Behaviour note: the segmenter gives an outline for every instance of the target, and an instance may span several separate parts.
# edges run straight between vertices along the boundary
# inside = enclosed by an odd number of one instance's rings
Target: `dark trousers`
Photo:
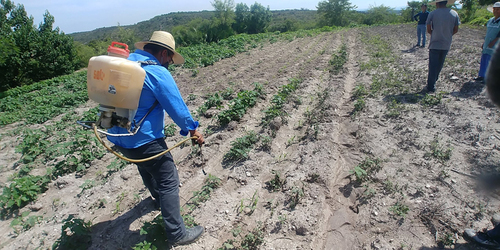
[[[162,214],[165,224],[168,240],[171,242],[176,242],[184,236],[186,231],[184,223],[180,213],[179,183],[180,183],[176,167],[171,154],[167,154],[149,161],[141,163],[136,163],[144,184],[149,190],[151,194],[160,205]],[[134,149],[127,149],[118,147],[121,152],[127,157],[133,159],[143,159],[155,155],[164,151],[168,148],[163,138],[156,140]]]
[[[432,91],[436,90],[435,89],[435,84],[439,77],[439,75],[443,67],[448,50],[442,50],[430,49],[429,52],[429,66],[428,75],[427,86],[427,90]]]

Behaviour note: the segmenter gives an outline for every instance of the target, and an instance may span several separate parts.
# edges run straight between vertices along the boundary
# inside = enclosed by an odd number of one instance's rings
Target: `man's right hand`
[[[192,137],[196,136],[198,138],[194,140],[192,141],[195,142],[200,146],[204,143],[204,139],[202,134],[199,131],[195,130],[191,130],[189,131],[191,136]]]

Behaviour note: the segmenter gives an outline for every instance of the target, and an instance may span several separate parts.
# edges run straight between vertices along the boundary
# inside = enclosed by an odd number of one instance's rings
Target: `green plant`
[[[364,98],[362,97],[360,97],[355,101],[354,106],[353,115],[357,114],[358,113],[364,109],[366,105],[365,102]]]
[[[254,83],[254,90],[243,90],[238,93],[236,98],[232,99],[228,106],[228,109],[224,110],[217,115],[217,118],[219,125],[224,126],[228,124],[232,121],[239,121],[243,116],[249,108],[253,107],[256,103],[258,98],[264,96],[263,86],[259,83]]]
[[[369,157],[367,157],[352,170],[349,172],[354,175],[358,184],[360,184],[370,179],[370,176],[375,173],[381,169],[381,166],[382,160],[381,160],[377,158],[373,159]]]
[[[439,138],[436,137],[431,141],[430,148],[431,151],[426,153],[424,156],[425,158],[433,157],[442,162],[450,160],[452,154],[452,150],[453,150],[451,147],[447,148],[445,148],[439,144]]]
[[[347,61],[348,57],[347,48],[347,46],[344,42],[342,45],[337,52],[338,53],[333,54],[332,57],[329,62],[329,66],[328,70],[332,73],[334,74],[338,74],[342,70],[344,65]]]
[[[69,215],[68,218],[63,221],[64,223],[62,227],[62,233],[59,239],[53,244],[52,249],[71,249],[80,250],[88,249],[91,244],[91,222],[86,222],[81,219],[75,218],[74,215]]]
[[[295,209],[295,208],[299,203],[301,199],[304,195],[304,187],[300,187],[294,186],[292,189],[290,198],[289,199],[289,205],[290,209]]]
[[[22,232],[28,230],[34,226],[42,220],[42,216],[28,216],[30,213],[30,211],[24,211],[21,215],[12,220],[11,224],[10,225],[14,230],[17,235],[18,235]]]
[[[141,228],[140,231],[140,235],[146,235],[146,242],[152,247],[156,247],[160,249],[164,249],[165,247],[165,241],[167,241],[167,235],[165,229],[163,218],[160,214],[159,216],[155,217],[151,222],[145,222]]]
[[[224,155],[224,161],[229,162],[235,162],[247,159],[249,157],[248,154],[254,146],[259,140],[260,139],[256,132],[252,131],[248,131],[246,135],[242,137],[236,139],[235,141],[231,142],[231,146],[232,146],[229,152]]]
[[[257,190],[256,190],[253,195],[251,199],[242,199],[240,203],[240,205],[238,209],[238,213],[244,212],[245,208],[249,208],[249,211],[244,213],[248,214],[246,215],[251,215],[255,210],[256,209],[259,197],[258,198]],[[244,204],[246,203],[247,200],[248,202],[248,204]]]
[[[441,244],[445,246],[453,246],[454,242],[454,235],[452,233],[446,232],[448,233],[443,234],[439,237],[439,241],[438,244],[441,245]]]
[[[385,112],[385,116],[389,118],[397,118],[401,115],[401,111],[404,109],[404,105],[399,102],[395,99],[394,99],[389,103],[387,105],[387,111]]]
[[[272,174],[274,174],[274,175],[273,179],[272,179],[266,183],[267,187],[267,189],[271,191],[272,192],[282,191],[286,183],[286,178],[281,178],[280,172],[273,170],[272,169]]]
[[[95,181],[93,180],[86,180],[83,184],[78,187],[82,189],[80,193],[80,195],[84,191],[91,188],[95,186]]]
[[[137,243],[134,247],[131,248],[134,250],[155,250],[158,248],[151,243],[146,241],[142,241],[144,242]]]
[[[396,204],[389,208],[389,210],[395,214],[395,215],[405,217],[409,211],[409,207],[406,205],[398,201]]]
[[[50,180],[45,176],[37,176],[30,175],[15,179],[7,186],[3,187],[3,191],[0,197],[0,208],[1,206],[0,216],[2,218],[16,210],[23,207],[32,201],[36,200],[39,194],[47,190],[47,186]]]
[[[218,188],[222,183],[221,179],[217,177],[210,174],[209,175],[205,180],[204,183],[200,191],[194,191],[193,196],[187,204],[188,208],[193,209],[198,206],[203,202],[204,202],[209,199],[210,196],[214,189]]]
[[[283,121],[287,119],[284,117],[288,114],[283,110],[284,105],[289,101],[290,97],[299,87],[303,80],[299,78],[289,78],[290,83],[285,85],[281,86],[280,90],[277,94],[272,97],[271,102],[271,106],[264,111],[265,115],[262,119],[262,124],[267,127],[273,119],[280,116]]]
[[[425,94],[425,96],[421,99],[420,104],[427,107],[434,106],[440,104],[442,99],[443,95],[444,94],[440,93],[436,95],[433,95]]]
[[[177,127],[176,124],[172,123],[167,125],[166,125],[164,129],[164,134],[166,137],[170,137],[174,136],[176,131],[177,131]]]

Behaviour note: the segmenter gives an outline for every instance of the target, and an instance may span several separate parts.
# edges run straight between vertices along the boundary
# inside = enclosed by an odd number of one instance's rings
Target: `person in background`
[[[485,39],[482,45],[482,53],[479,72],[477,77],[473,80],[480,82],[484,81],[485,76],[492,54],[493,56],[494,49],[493,49],[495,45],[499,39],[500,33],[500,2],[496,2],[493,6],[488,8],[495,16],[489,19],[486,25],[487,29]]]
[[[416,21],[418,21],[417,30],[417,36],[418,38],[416,46],[419,47],[425,47],[426,39],[426,23],[429,13],[427,10],[427,5],[422,3],[421,8],[421,12],[418,13],[412,18]],[[420,46],[421,42],[422,40],[422,46]]]
[[[498,107],[500,107],[500,50],[498,45],[493,50],[491,61],[486,71],[486,79],[485,77],[487,92],[489,97],[492,102]],[[500,214],[495,214],[491,219],[494,228],[490,230],[485,230],[482,232],[477,232],[472,229],[465,229],[463,235],[479,245],[485,247],[492,249],[500,249]],[[490,184],[487,184],[489,187],[494,186]],[[498,185],[498,181],[493,182]]]
[[[452,40],[452,36],[457,33],[460,22],[457,12],[447,7],[447,4],[453,4],[455,0],[451,0],[445,1],[439,0],[435,2],[432,2],[436,4],[436,10],[432,11],[429,15],[426,22],[427,28],[427,32],[431,35],[429,47],[429,65],[427,85],[425,92],[435,92],[435,84],[439,77],[440,72],[444,64],[446,56],[451,46]]]
[[[196,141],[200,146],[205,142],[202,134],[197,130],[199,123],[193,119],[168,68],[170,64],[184,64],[184,58],[175,51],[175,39],[170,33],[163,31],[155,31],[150,40],[136,43],[136,51],[129,55],[129,60],[140,62],[146,73],[137,111],[134,120],[140,120],[145,117],[140,129],[135,135],[116,137],[108,136],[108,140],[115,144],[121,153],[130,159],[144,159],[158,154],[168,149],[164,139],[164,127],[165,111],[180,128],[180,134],[184,136],[189,135],[197,137]],[[166,233],[169,243],[173,245],[185,245],[196,241],[204,231],[204,227],[198,226],[186,229],[180,213],[179,178],[172,154],[168,153],[143,163],[136,163],[144,184],[148,189],[159,207],[165,224]],[[108,130],[111,134],[126,134],[128,130],[115,126]]]

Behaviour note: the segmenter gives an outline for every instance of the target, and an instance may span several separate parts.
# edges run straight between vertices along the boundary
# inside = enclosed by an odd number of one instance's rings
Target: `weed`
[[[258,200],[259,198],[256,190],[253,195],[251,199],[242,199],[240,203],[240,205],[238,209],[238,213],[244,212],[245,210],[245,208],[249,208],[248,212],[245,212],[245,214],[250,215],[254,212],[257,206]],[[247,202],[248,200],[248,204],[244,204]]]
[[[82,249],[88,249],[91,244],[91,222],[85,222],[84,220],[75,218],[73,215],[69,215],[68,218],[63,221],[62,232],[61,236],[54,244],[52,248],[55,249],[73,249],[77,250]]]
[[[395,214],[395,215],[405,217],[409,211],[409,207],[406,205],[398,201],[396,204],[389,208],[389,210]]]
[[[266,183],[267,187],[268,190],[272,192],[282,191],[286,183],[286,178],[281,178],[280,172],[273,170],[272,169],[272,174],[274,174],[274,178],[268,182]]]

